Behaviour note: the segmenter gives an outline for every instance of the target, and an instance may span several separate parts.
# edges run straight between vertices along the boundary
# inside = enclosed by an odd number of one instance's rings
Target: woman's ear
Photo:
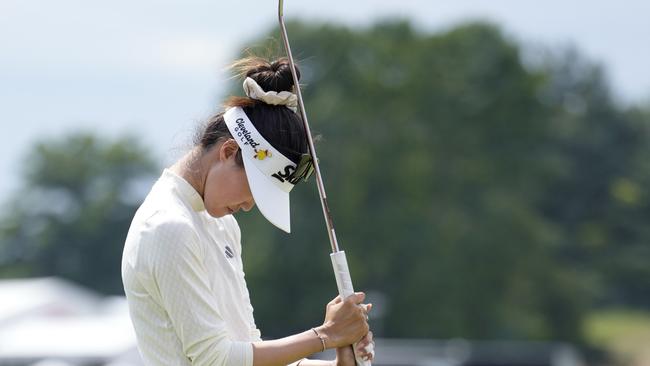
[[[219,158],[221,161],[225,161],[231,158],[233,158],[234,159],[239,149],[238,145],[234,139],[230,138],[223,142],[219,150]]]

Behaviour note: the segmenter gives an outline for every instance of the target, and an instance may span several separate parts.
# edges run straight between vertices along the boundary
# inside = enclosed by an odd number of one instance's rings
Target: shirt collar
[[[201,211],[205,210],[204,202],[202,198],[192,185],[183,178],[175,173],[168,169],[164,169],[163,176],[169,179],[173,183],[174,187],[178,189],[183,199],[187,201],[190,205],[194,211]]]

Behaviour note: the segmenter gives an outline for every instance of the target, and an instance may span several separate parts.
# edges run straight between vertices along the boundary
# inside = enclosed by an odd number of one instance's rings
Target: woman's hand
[[[365,293],[359,292],[343,300],[338,296],[327,305],[325,320],[322,326],[315,329],[325,338],[327,348],[336,348],[350,345],[362,339],[369,331],[369,327],[367,321],[367,313],[370,309],[371,305],[361,304],[365,297]]]
[[[357,343],[357,355],[365,360],[372,361],[374,358],[374,344],[373,335],[371,331],[367,335],[362,338],[362,340]],[[343,347],[336,348],[336,359],[334,362],[334,366],[356,366],[355,354],[354,354],[352,346],[347,346]],[[372,346],[367,349],[365,348],[372,343]]]

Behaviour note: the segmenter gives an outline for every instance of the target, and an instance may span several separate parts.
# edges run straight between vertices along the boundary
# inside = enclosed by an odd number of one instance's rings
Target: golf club
[[[332,251],[330,255],[340,296],[344,299],[354,294],[353,286],[346,257],[344,251],[340,250],[327,201],[327,197],[321,175],[312,136],[310,130],[306,113],[293,58],[283,18],[283,0],[279,0],[278,15],[283,42],[287,53],[291,68],[291,71],[298,100],[300,114],[302,118],[308,141],[316,178],[322,208],[327,228]],[[370,366],[371,362],[362,359],[356,355],[356,342],[354,347],[356,362],[358,366]],[[368,347],[372,347],[372,343]]]

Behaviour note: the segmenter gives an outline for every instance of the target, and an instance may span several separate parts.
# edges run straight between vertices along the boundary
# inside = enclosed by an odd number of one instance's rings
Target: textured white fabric
[[[279,92],[271,91],[265,92],[254,79],[247,77],[243,83],[243,89],[247,96],[253,99],[259,100],[271,105],[284,105],[295,113],[297,110],[297,98],[296,94],[286,91]]]
[[[239,226],[232,215],[214,219],[205,210],[202,199],[190,184],[170,171],[165,170],[135,215],[126,240],[122,261],[122,278],[141,355],[146,365],[236,365],[253,366],[253,342],[261,340],[261,335],[254,322],[253,311],[243,272]]]

